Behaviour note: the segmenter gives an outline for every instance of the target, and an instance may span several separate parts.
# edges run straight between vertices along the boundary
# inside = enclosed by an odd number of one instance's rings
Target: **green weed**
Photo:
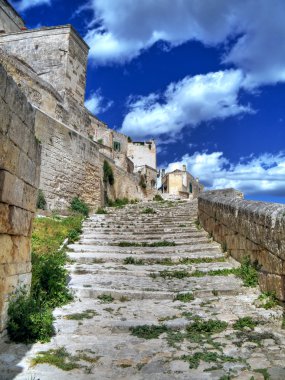
[[[114,298],[110,295],[112,294],[101,294],[103,295],[99,295],[97,298],[103,303],[110,303],[114,301]]]
[[[144,261],[141,259],[137,259],[133,257],[129,256],[130,257],[126,257],[123,262],[126,265],[130,264],[135,265],[144,265]]]
[[[140,326],[134,327],[130,329],[132,333],[132,335],[136,336],[140,338],[147,339],[157,339],[162,333],[167,332],[168,328],[164,325],[142,325]]]
[[[254,320],[250,317],[241,317],[243,318],[239,318],[233,325],[233,328],[237,330],[242,330],[245,328],[247,328],[254,329],[254,328],[258,323],[258,322]]]
[[[177,294],[177,295],[174,299],[175,302],[177,300],[183,302],[187,303],[185,302],[190,302],[194,300],[195,298],[193,294],[194,293],[179,293],[181,294]]]
[[[142,211],[142,214],[156,214],[156,212],[153,208],[147,207],[148,208],[144,208]]]
[[[89,309],[79,313],[75,313],[64,316],[64,319],[73,320],[77,320],[90,319],[99,314],[94,310]]]
[[[70,207],[71,210],[76,212],[80,213],[86,217],[88,217],[89,213],[89,208],[87,204],[82,200],[78,197],[74,197],[71,202]]]

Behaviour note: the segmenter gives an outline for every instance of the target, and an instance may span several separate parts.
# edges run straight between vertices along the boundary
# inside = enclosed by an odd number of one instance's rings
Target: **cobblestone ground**
[[[129,205],[122,209],[109,208],[107,215],[94,215],[84,223],[84,231],[80,241],[70,246],[69,256],[74,260],[70,266],[70,286],[75,294],[75,301],[55,311],[57,333],[50,343],[28,346],[3,344],[0,359],[0,379],[42,380],[51,379],[164,379],[215,379],[219,380],[238,379],[259,380],[264,379],[285,380],[285,330],[281,329],[283,308],[279,305],[269,309],[262,308],[258,299],[260,292],[258,288],[245,287],[241,279],[230,272],[234,268],[239,268],[239,264],[225,255],[219,246],[195,222],[198,204],[194,202],[152,202]],[[31,365],[31,361],[41,351],[48,351],[65,370],[49,364]]]

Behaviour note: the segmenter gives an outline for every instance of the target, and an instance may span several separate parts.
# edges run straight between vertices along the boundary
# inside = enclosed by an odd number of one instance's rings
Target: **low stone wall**
[[[198,199],[198,213],[199,221],[206,231],[210,233],[217,242],[221,243],[236,260],[241,261],[245,256],[249,256],[252,263],[256,263],[260,267],[259,276],[259,283],[262,290],[274,292],[279,300],[285,300],[285,205],[272,203],[249,201],[243,200],[243,194],[233,189],[227,189],[225,190],[209,191],[201,194]]]
[[[0,333],[5,329],[9,296],[18,288],[25,285],[29,287],[31,279],[31,255],[30,238],[36,203],[40,166],[40,146],[35,139],[34,128],[34,111],[32,107],[13,81],[6,73],[4,69],[0,64]]]

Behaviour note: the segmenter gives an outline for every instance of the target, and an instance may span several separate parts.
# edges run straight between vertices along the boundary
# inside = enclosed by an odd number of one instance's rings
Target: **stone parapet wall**
[[[252,263],[258,264],[259,269],[259,283],[262,290],[267,291],[274,292],[280,300],[285,300],[285,205],[278,204],[243,200],[243,194],[233,189],[227,189],[225,190],[209,191],[201,194],[198,199],[198,213],[199,221],[206,231],[210,233],[217,242],[221,243],[236,260],[241,261],[244,257],[249,256]]]
[[[34,130],[34,122],[35,114],[33,109],[12,79],[8,75],[0,64],[0,333],[5,329],[9,296],[18,288],[25,285],[29,288],[31,277],[31,254],[30,239],[33,219],[36,205],[37,191],[39,183],[40,163],[40,146],[36,140]]]

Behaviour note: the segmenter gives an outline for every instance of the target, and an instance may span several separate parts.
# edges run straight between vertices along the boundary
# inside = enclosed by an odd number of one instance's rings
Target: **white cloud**
[[[91,94],[89,98],[85,101],[85,107],[92,113],[96,115],[102,113],[106,111],[112,106],[113,102],[111,101],[106,101],[102,95],[101,96],[101,91],[100,89],[95,92]]]
[[[252,156],[248,158],[244,158],[234,165],[224,156],[222,152],[204,153],[197,152],[191,156],[187,154],[178,161],[168,164],[166,171],[171,171],[178,168],[181,169],[182,165],[186,164],[189,172],[196,177],[199,177],[200,181],[206,185],[208,189],[215,189],[232,187],[240,190],[247,194],[266,194],[280,196],[285,196],[285,153],[281,152],[275,155],[266,153],[256,157]]]
[[[13,2],[13,6],[20,12],[25,11],[30,8],[42,5],[49,5],[51,4],[51,0],[21,0],[19,1],[15,1]]]
[[[161,39],[166,41],[170,49],[190,40],[200,40],[204,45],[219,46],[224,43],[224,62],[233,64],[245,72],[247,86],[251,87],[285,80],[285,44],[281,43],[285,38],[285,11],[284,0],[262,0],[258,1],[252,0],[218,0],[199,1],[191,0],[155,0],[90,0],[88,4],[94,12],[94,19],[85,38],[91,47],[91,54],[95,63],[100,64],[129,61]]]
[[[197,75],[193,77],[186,77],[182,80],[176,83],[171,83],[167,88],[163,95],[153,94],[128,101],[130,110],[123,122],[121,132],[139,138],[154,137],[165,134],[175,136],[187,125],[194,127],[203,122],[215,119],[222,119],[247,112],[252,112],[249,106],[239,104],[238,93],[244,79],[241,70],[229,70],[201,75]]]

